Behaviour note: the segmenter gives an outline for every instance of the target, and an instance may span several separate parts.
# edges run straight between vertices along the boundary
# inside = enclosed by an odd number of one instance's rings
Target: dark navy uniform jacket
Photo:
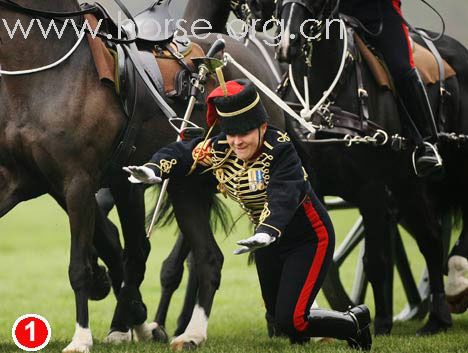
[[[310,228],[312,219],[297,210],[304,210],[300,206],[312,199],[321,209],[320,215],[326,212],[312,191],[307,175],[295,150],[287,134],[270,126],[266,130],[263,143],[256,155],[251,161],[245,162],[237,157],[228,144],[225,133],[218,135],[204,142],[201,138],[186,142],[177,142],[169,145],[159,150],[146,165],[154,170],[158,176],[164,178],[185,176],[192,172],[197,173],[210,173],[217,179],[219,191],[237,202],[247,214],[256,227],[256,232],[264,232],[275,237],[279,237],[285,233],[294,233],[286,238],[303,237],[304,229],[301,225],[305,220]],[[314,217],[318,227],[324,227],[321,216]],[[296,216],[296,221],[292,222]]]

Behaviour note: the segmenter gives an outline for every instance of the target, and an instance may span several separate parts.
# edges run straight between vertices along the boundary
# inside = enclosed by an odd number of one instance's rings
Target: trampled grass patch
[[[52,326],[52,340],[44,352],[58,352],[67,345],[73,334],[75,323],[74,298],[68,279],[68,270],[70,239],[67,218],[61,209],[48,197],[43,197],[17,207],[0,221],[0,265],[2,269],[0,280],[0,352],[19,352],[11,338],[11,328],[16,318],[26,313],[38,313],[47,318]],[[286,339],[269,339],[266,334],[263,306],[254,266],[246,266],[247,256],[232,256],[236,240],[251,235],[244,217],[229,237],[217,231],[217,239],[225,255],[222,283],[216,297],[209,325],[208,342],[199,352],[348,352],[346,343],[338,341],[327,343],[311,343],[304,346],[291,346]],[[409,352],[413,353],[446,352],[468,352],[468,313],[460,316],[454,316],[454,328],[447,333],[428,338],[415,337],[414,333],[422,322],[408,322],[395,324],[392,336],[375,338],[374,352]],[[135,343],[119,346],[111,346],[101,343],[109,327],[115,303],[115,298],[111,295],[102,301],[90,303],[91,327],[95,342],[93,352],[119,353],[130,352],[169,352],[169,346],[153,343]],[[175,229],[171,227],[155,231],[151,240],[152,249],[148,263],[146,276],[142,289],[143,296],[148,308],[149,319],[153,319],[160,294],[159,274],[161,263],[169,252],[175,240]],[[357,217],[356,211],[337,211],[332,214],[337,233],[341,239]],[[170,334],[174,331],[178,314],[182,304],[186,279],[174,296],[166,326]],[[423,261],[414,242],[405,235],[405,242],[411,263],[416,273],[422,273]],[[350,287],[358,255],[356,251],[342,269],[342,279]],[[398,276],[395,276],[395,313],[404,307],[405,301]],[[372,294],[369,287],[366,302],[373,310]],[[329,306],[321,293],[318,298],[320,306]],[[116,221],[115,212],[111,218]],[[231,205],[237,214],[238,209]]]

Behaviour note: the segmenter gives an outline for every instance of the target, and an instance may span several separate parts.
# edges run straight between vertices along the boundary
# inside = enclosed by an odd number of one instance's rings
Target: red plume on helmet
[[[216,108],[213,102],[214,99],[220,97],[226,97],[221,86],[219,86],[210,93],[206,99],[207,108],[207,112],[206,119],[208,127],[211,127],[216,121],[219,117],[217,113]],[[225,85],[227,92],[226,96],[231,96],[235,95],[239,93],[244,89],[244,85],[236,81],[228,81]]]

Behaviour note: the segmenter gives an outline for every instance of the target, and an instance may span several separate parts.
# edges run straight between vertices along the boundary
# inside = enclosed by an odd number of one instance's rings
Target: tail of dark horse
[[[221,198],[216,196],[216,187],[210,177],[195,177],[184,178],[188,180],[177,180],[176,187],[186,189],[182,191],[187,192],[187,197],[193,197],[192,191],[197,190],[197,199],[201,205],[205,205],[211,209],[209,222],[212,229],[220,229],[228,236],[234,223],[231,212],[226,204]],[[169,184],[169,194],[164,195],[162,206],[156,223],[156,227],[163,227],[169,225],[175,218],[174,211],[170,200],[171,184]],[[154,204],[147,216],[146,223],[150,224],[160,193],[160,186],[156,185],[153,189],[154,193]],[[190,217],[189,213],[186,217]]]

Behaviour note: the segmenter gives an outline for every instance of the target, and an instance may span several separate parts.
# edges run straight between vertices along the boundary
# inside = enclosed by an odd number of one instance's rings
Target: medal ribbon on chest
[[[248,170],[248,176],[249,188],[251,191],[264,190],[265,186],[263,172],[261,169],[253,168]]]

